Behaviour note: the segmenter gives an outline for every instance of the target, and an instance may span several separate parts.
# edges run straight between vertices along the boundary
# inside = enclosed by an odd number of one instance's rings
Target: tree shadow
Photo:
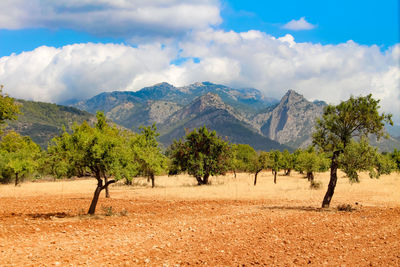
[[[261,206],[260,209],[267,210],[290,210],[305,211],[324,212],[332,212],[336,210],[330,208],[326,208],[307,206]]]
[[[32,218],[35,219],[43,219],[60,218],[73,217],[73,216],[68,214],[64,212],[57,212],[53,213],[37,213],[27,214],[27,216]]]

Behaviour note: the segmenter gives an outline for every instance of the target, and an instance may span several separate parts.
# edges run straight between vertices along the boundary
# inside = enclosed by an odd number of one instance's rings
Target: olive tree
[[[172,145],[169,148],[167,153],[172,160],[170,173],[177,173],[185,171],[196,178],[198,185],[209,184],[209,177],[213,175],[225,174],[229,167],[229,163],[231,156],[231,152],[228,143],[219,137],[217,135],[215,131],[210,131],[204,126],[198,129],[195,129],[191,132],[187,133],[184,140],[174,141]]]
[[[329,164],[327,161],[328,159],[321,153],[317,153],[313,147],[310,147],[306,150],[299,150],[296,163],[296,169],[299,171],[305,172],[306,174],[307,179],[312,183],[314,180],[314,173],[320,171],[326,171]]]
[[[107,124],[104,114],[98,111],[97,116],[97,122],[93,128],[86,121],[80,125],[75,125],[71,133],[64,132],[61,136],[54,139],[50,146],[49,150],[54,149],[63,155],[63,160],[70,163],[74,168],[82,168],[90,172],[97,180],[97,185],[87,214],[94,214],[101,190],[107,189],[110,184],[114,183],[124,175],[130,175],[125,171],[133,169],[121,165],[124,163],[129,164],[131,161],[125,158],[130,154],[124,152],[128,150],[123,137],[118,129]],[[116,179],[109,180],[109,176],[114,176]],[[52,146],[58,146],[53,149]]]
[[[269,165],[270,160],[270,156],[268,152],[262,151],[260,151],[257,156],[257,157],[252,159],[253,164],[249,165],[251,166],[250,170],[252,173],[253,171],[255,175],[254,178],[254,187],[257,183],[257,178],[259,173],[263,170],[267,168],[270,164]]]
[[[351,97],[346,101],[344,101],[337,105],[329,105],[325,107],[322,117],[317,119],[315,132],[313,135],[313,144],[323,151],[329,153],[331,158],[330,169],[330,179],[327,191],[322,202],[322,207],[329,207],[337,182],[337,171],[340,167],[340,157],[346,150],[348,146],[352,141],[356,142],[354,138],[357,137],[359,138],[366,137],[370,134],[375,135],[378,139],[385,135],[384,126],[386,121],[392,124],[391,115],[379,114],[379,100],[373,99],[371,94],[364,97]]]
[[[167,158],[162,153],[156,138],[159,134],[157,133],[157,129],[155,123],[151,126],[145,127],[140,127],[141,133],[132,138],[130,144],[130,148],[132,151],[132,158],[133,162],[137,164],[138,170],[140,174],[148,178],[151,182],[153,189],[155,186],[155,175],[161,174],[167,167]]]
[[[284,162],[283,160],[282,153],[278,150],[273,150],[269,152],[269,163],[268,167],[271,168],[272,172],[274,176],[274,182],[276,185],[277,181],[277,173],[282,169],[283,169]]]
[[[14,175],[15,179],[15,187],[19,184],[21,176],[33,173],[37,169],[38,165],[38,161],[37,161],[40,156],[40,148],[37,144],[32,141],[30,137],[22,136],[15,132],[11,131],[2,137],[0,144],[0,159],[3,170],[4,168],[9,173]]]
[[[258,159],[258,155],[254,148],[247,144],[232,144],[231,148],[232,152],[231,165],[231,169],[234,173],[235,179],[236,177],[236,173],[237,171],[244,172],[253,172]]]

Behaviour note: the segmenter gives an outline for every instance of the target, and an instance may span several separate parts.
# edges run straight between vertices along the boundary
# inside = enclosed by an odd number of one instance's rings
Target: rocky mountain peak
[[[287,91],[287,92],[282,98],[280,103],[283,104],[283,103],[288,105],[292,105],[298,103],[298,102],[307,101],[304,97],[304,96],[291,89]]]
[[[219,95],[212,93],[208,93],[198,98],[193,102],[192,106],[195,110],[192,111],[198,112],[202,112],[207,109],[213,108],[220,109],[226,109],[227,107]]]

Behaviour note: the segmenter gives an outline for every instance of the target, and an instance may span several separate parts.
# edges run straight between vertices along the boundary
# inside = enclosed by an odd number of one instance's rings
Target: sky
[[[269,97],[279,98],[292,88],[311,100],[317,99],[336,104],[352,95],[357,96],[372,93],[374,97],[381,100],[382,111],[392,113],[396,124],[400,124],[400,67],[399,0],[376,1],[368,0],[302,0],[260,1],[252,0],[57,0],[1,0],[0,5],[0,84],[4,85],[3,91],[14,97],[41,101],[61,103],[71,99],[85,99],[106,91],[133,91],[162,82],[167,82],[179,87],[197,82],[208,81],[238,88],[257,88]]]

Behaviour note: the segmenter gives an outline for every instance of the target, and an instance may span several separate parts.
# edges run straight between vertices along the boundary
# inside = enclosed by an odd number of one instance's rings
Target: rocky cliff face
[[[224,103],[218,95],[210,93],[197,98],[191,103],[173,114],[163,123],[159,125],[161,135],[159,140],[165,145],[170,145],[174,139],[178,139],[184,136],[186,130],[190,131],[205,125],[209,128],[216,131],[221,136],[234,143],[242,143],[249,144],[256,149],[260,150],[283,149],[287,147],[265,137],[256,129],[252,127],[250,123],[239,113],[230,106]]]
[[[278,105],[273,109],[267,112],[256,115],[255,120],[258,124],[263,135],[282,144],[287,144],[295,147],[300,146],[304,147],[310,143],[311,139],[310,139],[313,129],[316,117],[318,117],[322,115],[324,105],[314,103],[307,100],[301,95],[290,89],[283,97]]]

